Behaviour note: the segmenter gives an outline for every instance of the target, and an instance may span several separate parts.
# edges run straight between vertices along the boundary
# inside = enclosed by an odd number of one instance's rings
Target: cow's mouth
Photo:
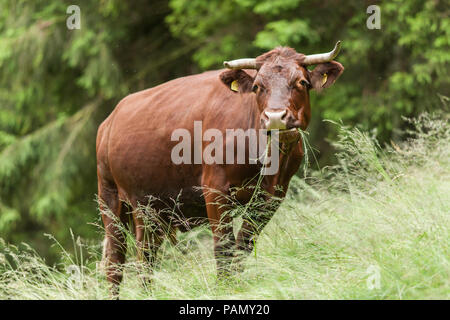
[[[279,130],[281,133],[294,132],[298,132],[298,128],[294,128],[296,127],[292,128]]]
[[[300,129],[298,128],[291,128],[287,129],[275,129],[267,130],[267,134],[270,135],[271,135],[273,131],[278,131],[278,132],[280,136],[282,135],[295,133],[299,134],[298,130]]]
[[[289,129],[277,129],[278,133],[278,139],[281,144],[290,144],[296,142],[300,140],[301,135],[299,131],[299,128],[291,128]],[[276,130],[270,130],[266,133],[270,136],[272,136],[272,132]]]

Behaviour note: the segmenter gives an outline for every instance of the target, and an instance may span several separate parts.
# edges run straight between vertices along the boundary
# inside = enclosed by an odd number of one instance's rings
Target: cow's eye
[[[302,86],[306,88],[310,88],[311,86],[311,84],[306,80],[303,79],[299,81]]]
[[[257,85],[253,85],[252,90],[255,94],[258,89],[258,86]]]

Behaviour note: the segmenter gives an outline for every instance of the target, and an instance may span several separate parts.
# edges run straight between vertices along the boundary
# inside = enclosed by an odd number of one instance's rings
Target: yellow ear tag
[[[235,80],[231,83],[231,90],[238,92],[238,82],[239,81]]]
[[[325,73],[324,75],[323,73],[322,86],[327,82],[327,74]]]

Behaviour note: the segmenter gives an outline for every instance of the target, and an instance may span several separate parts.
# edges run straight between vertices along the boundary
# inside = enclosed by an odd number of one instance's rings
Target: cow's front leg
[[[243,218],[242,226],[239,232],[238,231],[236,246],[238,250],[242,252],[247,254],[251,253],[258,237],[261,232],[270,220],[273,215],[273,212],[262,212],[264,213],[256,214],[252,217]]]
[[[259,235],[270,220],[280,204],[280,199],[268,197],[263,197],[266,199],[258,199],[258,201],[264,201],[266,202],[264,206],[258,206],[257,208],[253,208],[251,204],[249,208],[242,218],[243,222],[241,227],[237,235],[236,246],[237,252],[235,261],[237,265],[237,269],[242,269],[241,264],[243,259],[253,250]]]
[[[213,176],[206,173],[203,178],[203,195],[206,203],[207,213],[214,239],[214,253],[216,261],[218,279],[223,279],[229,276],[231,271],[230,267],[233,259],[235,244],[235,239],[233,229],[232,219],[228,214],[230,207],[227,197],[229,190],[228,185],[224,180],[220,179],[221,175],[216,173],[213,180],[208,178]]]

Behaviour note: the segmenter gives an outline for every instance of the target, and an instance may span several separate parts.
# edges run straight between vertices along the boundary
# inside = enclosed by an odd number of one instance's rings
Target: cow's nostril
[[[281,110],[283,111],[264,111],[265,117],[266,115],[268,119],[275,118],[282,119],[286,117],[287,111],[285,110]]]

